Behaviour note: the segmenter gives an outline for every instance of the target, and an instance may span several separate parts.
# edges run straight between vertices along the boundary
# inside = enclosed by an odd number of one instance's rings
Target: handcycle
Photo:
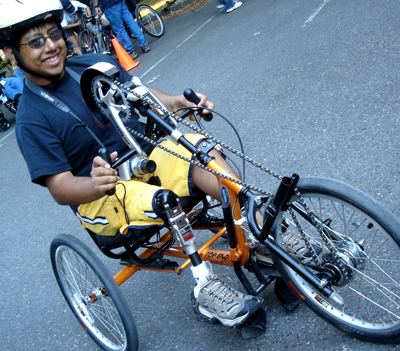
[[[87,104],[94,112],[99,110],[111,120],[131,149],[112,164],[127,179],[138,170],[146,173],[146,157],[136,140],[141,137],[156,147],[162,147],[158,142],[159,138],[168,135],[196,155],[196,159],[186,160],[212,173],[217,177],[221,191],[222,203],[215,209],[207,197],[182,199],[181,204],[187,215],[174,222],[183,232],[180,238],[169,224],[163,229],[150,227],[133,233],[128,237],[119,233],[111,237],[102,237],[89,232],[99,249],[107,256],[120,261],[123,268],[112,276],[97,256],[75,237],[64,234],[55,237],[50,248],[52,266],[61,291],[79,322],[99,346],[106,350],[138,350],[138,336],[133,317],[127,308],[127,302],[118,287],[137,272],[146,270],[179,274],[192,263],[185,253],[181,240],[193,240],[193,232],[208,231],[211,237],[197,249],[203,260],[232,268],[248,294],[257,295],[277,279],[283,279],[299,299],[324,320],[354,337],[371,342],[390,343],[400,342],[400,284],[400,221],[387,209],[365,193],[339,181],[316,177],[301,178],[296,174],[281,176],[207,133],[199,121],[198,128],[183,119],[194,111],[185,111],[181,115],[168,111],[138,78],[123,84],[114,79],[118,69],[108,63],[93,66],[84,72],[81,79],[82,91]],[[275,192],[271,193],[245,182],[225,169],[202,149],[191,144],[177,128],[178,122],[205,136],[221,152],[229,151],[263,171],[279,182]],[[133,108],[147,119],[147,130],[143,135],[125,125]],[[260,244],[265,246],[271,254],[272,262],[268,264],[257,259],[256,248]],[[307,250],[306,256],[286,243],[286,237],[303,242]],[[194,103],[198,103],[194,92],[186,91],[185,96]],[[256,214],[261,211],[263,215],[263,226],[257,223]],[[259,280],[256,285],[247,278],[250,273]],[[215,249],[213,245],[222,242],[227,249]],[[222,216],[214,215],[218,208]]]

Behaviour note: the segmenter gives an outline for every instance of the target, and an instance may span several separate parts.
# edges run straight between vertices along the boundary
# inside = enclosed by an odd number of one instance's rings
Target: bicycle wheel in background
[[[93,39],[91,35],[85,30],[86,31],[81,32],[78,37],[78,41],[81,48],[83,54],[92,53],[97,53],[96,47]]]
[[[135,16],[138,23],[145,33],[155,38],[159,38],[163,36],[165,32],[165,27],[163,22],[161,18],[157,12],[148,5],[141,4],[136,7],[135,12]]]
[[[51,244],[50,250],[52,267],[59,286],[69,306],[84,329],[102,349],[117,351],[127,350],[134,351],[138,350],[138,336],[134,320],[130,312],[126,301],[115,281],[105,266],[99,259],[87,246],[71,235],[62,234],[55,237]]]
[[[391,343],[400,341],[400,238],[399,234],[400,222],[393,214],[371,197],[353,187],[337,181],[321,178],[306,178],[299,181],[298,188],[307,206],[322,229],[331,244],[325,242],[316,228],[302,209],[302,204],[295,195],[290,201],[292,211],[282,212],[281,220],[274,233],[276,242],[305,266],[318,275],[318,270],[327,271],[336,278],[332,286],[343,300],[343,304],[326,297],[278,259],[273,258],[286,282],[291,286],[313,311],[332,325],[357,338],[373,342]],[[320,260],[313,261],[309,258],[301,257],[299,246],[293,245],[300,241],[306,237]],[[299,233],[303,230],[304,236]]]

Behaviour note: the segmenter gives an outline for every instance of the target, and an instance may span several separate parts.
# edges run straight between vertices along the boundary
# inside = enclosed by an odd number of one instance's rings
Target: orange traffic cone
[[[139,61],[134,61],[125,50],[116,38],[115,37],[112,39],[112,43],[115,51],[118,57],[120,63],[127,71],[131,70],[139,65]]]

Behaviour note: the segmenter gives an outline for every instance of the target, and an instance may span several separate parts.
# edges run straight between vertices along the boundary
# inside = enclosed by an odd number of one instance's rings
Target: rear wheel
[[[79,34],[78,40],[83,54],[93,53],[97,53],[96,47],[93,39],[91,35],[85,30]]]
[[[84,329],[102,349],[117,351],[127,350],[134,351],[138,350],[138,336],[134,320],[130,312],[126,301],[115,281],[98,257],[86,246],[72,236],[63,234],[55,237],[52,242],[50,248],[52,267],[59,286],[69,306]]]
[[[350,186],[340,182],[321,178],[300,179],[298,187],[305,204],[313,214],[315,219],[314,224],[302,209],[303,205],[295,195],[290,201],[293,212],[282,212],[279,225],[274,232],[276,242],[309,269],[322,277],[323,271],[333,278],[332,287],[342,297],[344,304],[326,297],[286,265],[274,257],[276,264],[280,269],[282,276],[314,312],[336,327],[358,338],[373,342],[388,343],[400,341],[400,238],[399,234],[400,222],[394,215],[376,201],[364,193]],[[298,242],[309,240],[308,252],[314,250],[314,259],[302,257],[298,250],[293,251],[288,244],[293,243],[296,236]],[[316,222],[320,225],[329,240],[324,241],[315,226]]]
[[[135,12],[135,16],[138,23],[145,33],[155,38],[159,38],[163,36],[165,32],[165,27],[163,22],[161,18],[157,12],[148,5],[141,4],[136,7]]]

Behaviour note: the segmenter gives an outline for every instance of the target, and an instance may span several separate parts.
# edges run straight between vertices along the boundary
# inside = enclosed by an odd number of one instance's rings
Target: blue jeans
[[[224,5],[225,9],[225,10],[232,9],[230,8],[234,7],[235,3],[233,0],[220,0],[220,2]]]
[[[134,19],[132,15],[129,11],[124,1],[119,2],[111,7],[104,10],[105,15],[117,37],[120,43],[129,54],[134,51],[134,47],[128,34],[125,29],[124,22],[138,41],[140,48],[149,43],[144,39],[143,34],[139,26]]]

